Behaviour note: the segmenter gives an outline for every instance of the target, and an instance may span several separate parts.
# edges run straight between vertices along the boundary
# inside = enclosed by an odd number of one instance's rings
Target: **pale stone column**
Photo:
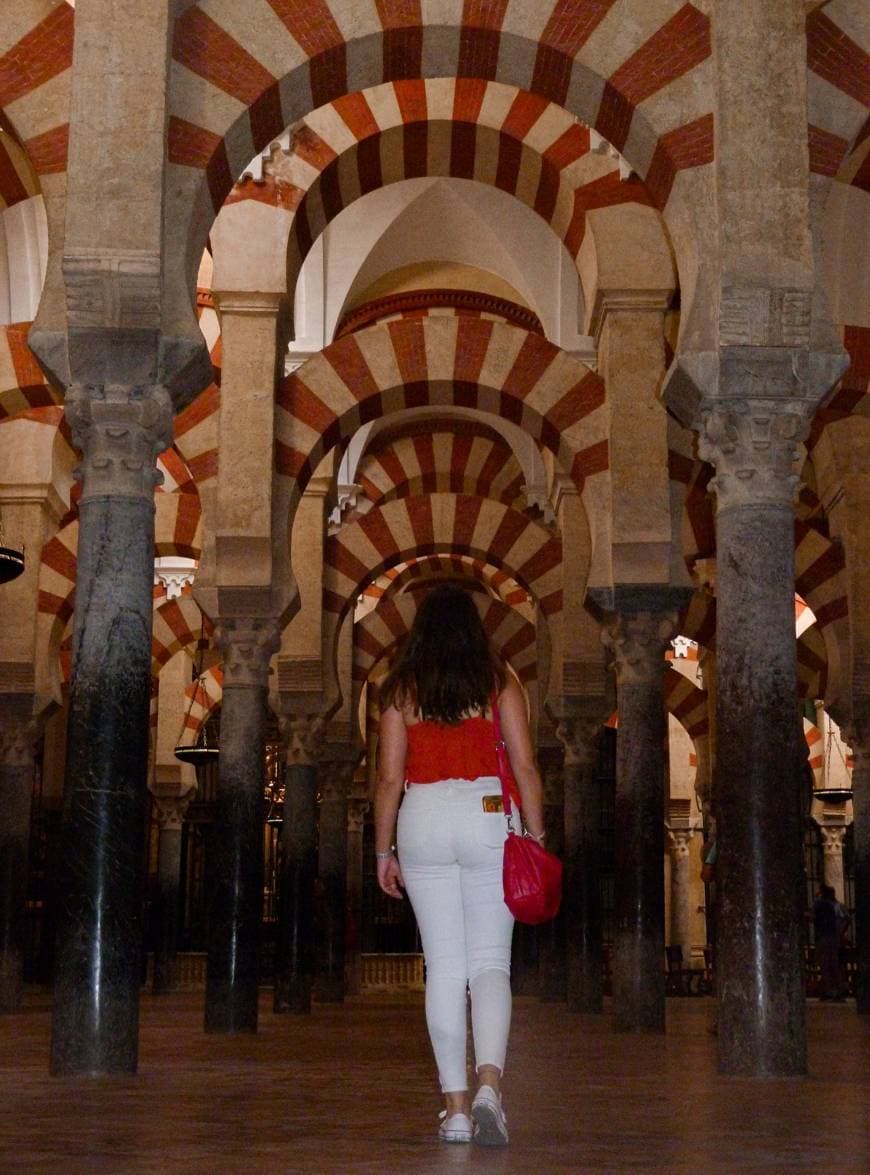
[[[663,1032],[665,1027],[664,928],[664,805],[666,729],[662,681],[665,669],[664,652],[675,625],[678,613],[664,610],[619,615],[611,620],[604,634],[615,658],[619,718],[616,780],[612,970],[614,1025],[618,1031]]]
[[[671,930],[670,939],[671,945],[678,945],[682,948],[684,965],[689,966],[691,955],[691,901],[692,891],[690,869],[690,844],[694,834],[694,830],[672,829],[668,831],[668,845],[671,857]]]
[[[211,845],[209,928],[205,1015],[205,1031],[217,1033],[256,1032],[258,1012],[258,947],[262,914],[263,886],[263,802],[265,767],[265,735],[269,662],[279,646],[278,622],[268,618],[223,618],[218,627],[217,643],[223,654],[224,677],[221,716],[221,736],[215,825]]]
[[[362,988],[362,972],[360,939],[363,913],[363,859],[365,816],[369,807],[369,801],[363,796],[352,795],[348,805],[347,874],[347,900],[350,923],[353,933],[346,955],[345,966],[347,995],[358,995]]]
[[[176,964],[178,944],[182,829],[184,818],[195,789],[195,784],[165,787],[155,783],[151,785],[159,831],[157,877],[153,916],[156,929],[152,990],[155,995],[173,992],[177,986],[177,973]]]
[[[59,895],[51,1071],[57,1074],[131,1072],[136,1070],[138,1046],[138,1002],[141,962],[144,826],[149,735],[154,527],[154,486],[161,480],[154,461],[171,440],[172,409],[167,391],[161,386],[132,387],[111,385],[95,387],[74,386],[67,393],[65,410],[76,446],[82,451],[80,517],[63,831],[58,884]]]
[[[843,845],[847,829],[843,826],[822,826],[820,830],[823,844],[824,860],[824,879],[826,883],[834,888],[837,900],[843,903],[845,894],[844,883]]]
[[[32,715],[33,698],[29,695],[0,696],[0,826],[0,1014],[19,1010],[23,989],[23,971],[26,923],[26,901],[31,805],[34,769],[34,744],[36,725]]]
[[[282,733],[287,745],[285,776],[284,815],[281,836],[282,861],[279,885],[278,922],[275,953],[274,1012],[310,1013],[315,969],[314,918],[318,862],[317,849],[317,814],[318,762],[325,722],[319,713],[284,715],[280,720]]]
[[[351,744],[327,744],[322,754],[319,769],[320,786],[318,856],[318,917],[316,995],[320,1002],[342,1002],[345,994],[345,955],[348,897],[348,799],[362,749]]]
[[[568,1011],[600,1014],[603,1007],[603,958],[600,878],[601,860],[600,831],[600,789],[596,773],[597,761],[596,735],[602,721],[570,713],[564,706],[555,732],[564,749],[563,783],[564,803],[564,848],[563,905],[565,926],[566,994]]]
[[[845,734],[853,755],[852,785],[855,868],[855,902],[854,939],[857,951],[857,978],[856,982],[857,1010],[859,1014],[870,1015],[870,719],[862,717],[859,721],[855,721]],[[867,699],[861,698],[862,710]]]

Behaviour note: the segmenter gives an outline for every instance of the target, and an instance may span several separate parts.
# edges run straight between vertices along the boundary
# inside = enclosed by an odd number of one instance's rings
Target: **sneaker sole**
[[[472,1142],[472,1135],[465,1133],[449,1132],[451,1133],[439,1133],[439,1141],[449,1144],[468,1144]]]
[[[473,1137],[474,1143],[481,1146],[492,1147],[507,1146],[509,1140],[496,1111],[485,1103],[472,1107],[472,1115],[477,1128]]]

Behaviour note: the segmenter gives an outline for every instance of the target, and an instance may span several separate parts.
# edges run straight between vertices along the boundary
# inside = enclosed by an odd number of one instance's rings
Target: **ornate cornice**
[[[340,321],[334,336],[335,340],[371,325],[386,317],[423,311],[435,308],[451,308],[460,313],[485,313],[497,316],[511,324],[536,334],[544,335],[542,324],[533,311],[514,302],[490,294],[472,290],[437,288],[406,291],[370,301],[347,312]]]

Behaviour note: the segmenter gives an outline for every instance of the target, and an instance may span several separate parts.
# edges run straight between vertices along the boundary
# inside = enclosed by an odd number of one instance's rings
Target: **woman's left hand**
[[[387,860],[377,860],[377,874],[379,886],[388,896],[398,899],[403,899],[403,894],[400,888],[405,888],[398,859],[394,856],[390,856]]]

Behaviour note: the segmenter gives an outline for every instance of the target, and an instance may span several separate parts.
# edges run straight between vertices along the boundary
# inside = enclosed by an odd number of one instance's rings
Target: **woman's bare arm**
[[[407,747],[407,733],[402,713],[394,707],[388,707],[381,715],[379,727],[378,760],[378,776],[375,788],[374,805],[375,853],[387,853],[395,842],[396,818],[404,784]],[[378,884],[388,895],[398,898],[402,896],[399,888],[403,883],[399,864],[395,856],[377,859]]]
[[[502,733],[506,746],[512,770],[520,792],[523,818],[526,827],[530,834],[541,840],[544,828],[541,778],[535,761],[528,722],[525,699],[520,685],[510,677],[499,697],[499,711]]]

